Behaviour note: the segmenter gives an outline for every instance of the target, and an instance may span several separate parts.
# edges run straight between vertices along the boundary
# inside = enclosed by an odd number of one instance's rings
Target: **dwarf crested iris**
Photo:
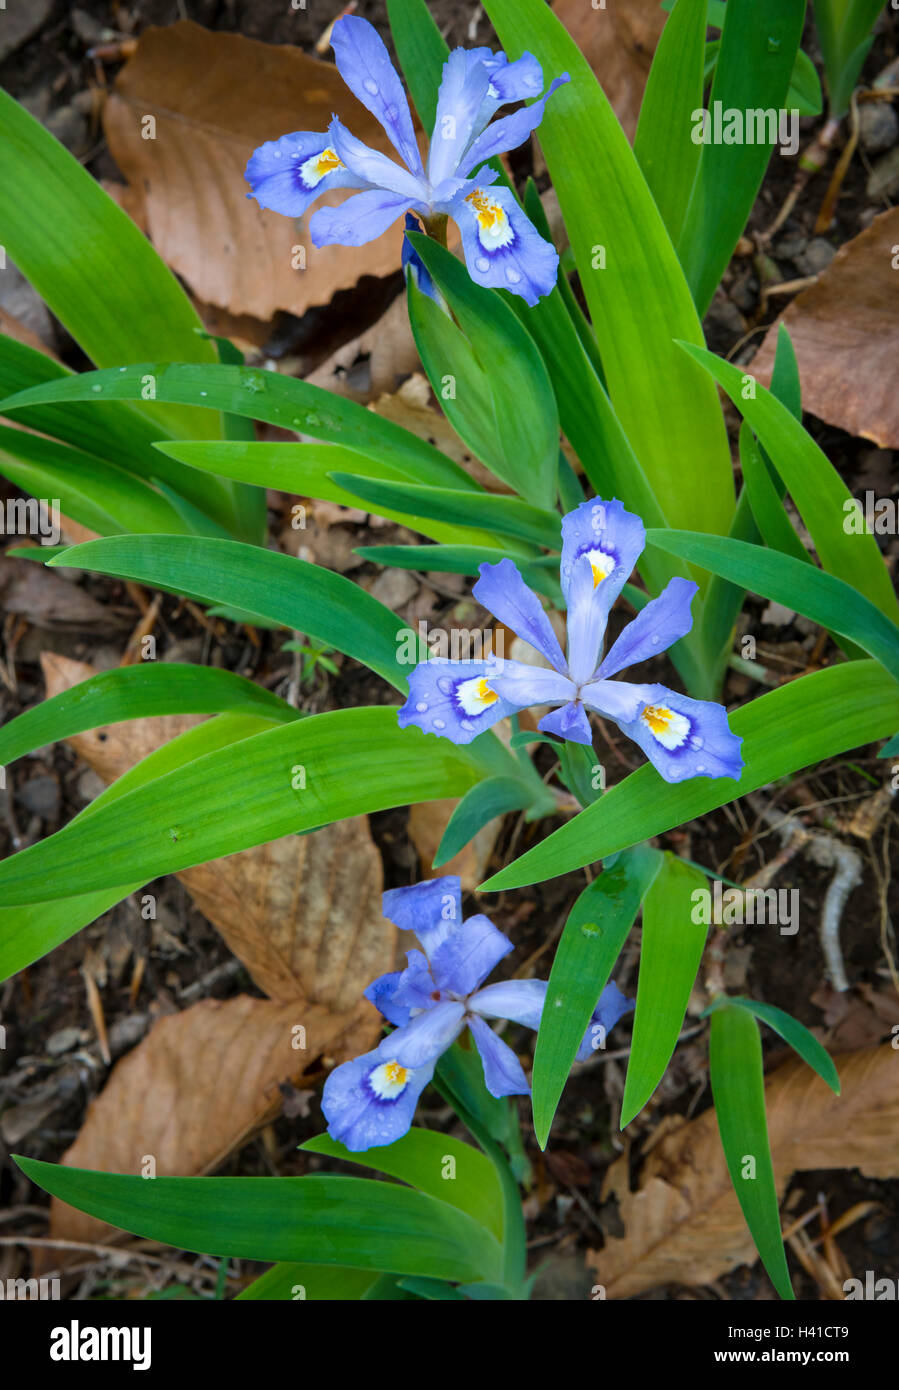
[[[390,1144],[409,1130],[419,1096],[432,1077],[437,1060],[467,1025],[480,1055],[488,1092],[497,1097],[529,1093],[529,1085],[517,1056],[490,1028],[487,1019],[506,1019],[537,1030],[546,998],[547,982],[536,980],[513,980],[482,986],[485,979],[514,946],[483,914],[462,920],[460,879],[448,876],[383,894],[383,913],[401,929],[414,932],[423,950],[408,950],[406,969],[381,976],[364,993],[395,1028],[376,1049],[336,1068],[325,1083],[322,1102],[330,1136],[354,1151]],[[603,990],[576,1058],[584,1060],[633,1004],[611,983]]]
[[[539,721],[539,729],[577,743],[592,744],[588,709],[611,721],[637,743],[666,782],[699,776],[739,778],[742,770],[741,739],[730,731],[726,711],[719,703],[692,699],[658,684],[633,684],[612,678],[625,668],[661,653],[692,628],[690,606],[698,585],[683,578],[673,578],[658,597],[649,601],[603,656],[601,651],[609,613],[645,546],[645,531],[641,520],[616,500],[605,502],[597,498],[584,503],[562,519],[561,585],[567,608],[567,661],[541,602],[510,559],[481,565],[473,596],[530,645],[547,664],[541,667],[498,657],[470,661],[426,660],[411,673],[409,698],[399,712],[400,727],[414,726],[464,745],[502,718],[532,705],[558,706]]]
[[[297,218],[321,195],[336,189],[358,190],[340,206],[319,208],[310,219],[310,236],[317,248],[333,244],[360,246],[380,236],[396,219],[411,211],[424,221],[448,215],[458,223],[470,277],[483,286],[508,289],[533,305],[555,287],[559,256],[528,221],[510,188],[492,186],[498,176],[485,162],[522,144],[541,122],[548,97],[568,76],[559,77],[542,97],[543,73],[538,61],[528,52],[515,62],[487,48],[453,50],[445,64],[427,164],[422,161],[405,92],[378,32],[365,19],[349,16],[335,24],[332,40],[338,69],[346,85],[383,126],[402,164],[356,139],[335,115],[327,133],[295,132],[261,145],[250,158],[245,175],[260,206]],[[500,107],[536,97],[532,104],[492,123]]]

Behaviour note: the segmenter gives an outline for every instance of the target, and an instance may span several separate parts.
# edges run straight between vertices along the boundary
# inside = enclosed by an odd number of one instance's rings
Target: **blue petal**
[[[567,73],[553,82],[545,95],[539,100],[511,115],[494,122],[472,143],[458,166],[459,175],[466,176],[480,164],[498,155],[517,148],[527,140],[543,119],[546,103],[559,86],[569,83],[571,78]]]
[[[335,154],[329,133],[294,132],[263,144],[254,151],[246,167],[245,177],[252,190],[247,196],[255,198],[262,208],[271,209],[286,216],[300,217],[318,197],[332,189],[367,187],[366,181],[357,177],[345,165],[320,174],[315,167],[317,159],[327,151]]]
[[[569,677],[548,668],[503,658],[498,664],[497,673],[490,678],[490,687],[518,710],[533,705],[563,703],[572,699],[575,694],[575,688]]]
[[[397,194],[374,189],[354,195],[338,207],[324,207],[317,210],[310,219],[309,228],[310,237],[317,248],[335,244],[358,247],[380,237],[410,206],[409,200]]]
[[[409,1071],[401,1090],[387,1084],[384,1069],[396,1061],[391,1050],[391,1035],[374,1050],[340,1066],[331,1073],[324,1086],[322,1104],[330,1136],[354,1152],[389,1145],[404,1135],[410,1128],[420,1094],[433,1075],[433,1062]]]
[[[426,212],[429,207],[427,186],[423,180],[381,152],[373,149],[353,135],[336,115],[332,120],[328,133],[330,144],[349,171],[363,187],[374,187],[406,197],[411,202]]]
[[[484,914],[477,914],[464,921],[461,929],[444,942],[434,953],[431,959],[432,973],[441,990],[464,997],[474,992],[501,959],[514,949],[512,943]]]
[[[382,913],[400,929],[414,932],[429,960],[440,945],[462,927],[461,880],[457,875],[446,875],[409,886],[390,890],[382,895]]]
[[[489,683],[504,664],[493,659],[481,661],[454,661],[438,658],[432,658],[418,664],[409,677],[410,696],[398,712],[398,722],[401,729],[413,725],[428,733],[447,738],[456,744],[467,744],[484,731],[519,708],[498,696]]]
[[[435,187],[454,174],[476,131],[476,122],[490,85],[490,76],[479,56],[490,51],[457,49],[452,52],[444,65],[428,161],[428,181]]]
[[[362,18],[349,16],[339,20],[333,29],[332,40],[337,66],[343,80],[359,100],[380,122],[397,151],[414,173],[424,174],[406,94],[383,42],[374,27]]]
[[[530,1089],[525,1074],[515,1053],[499,1038],[481,1017],[472,1014],[469,1019],[469,1025],[482,1061],[486,1086],[491,1095],[498,1098],[519,1094],[528,1094]]]
[[[435,1001],[436,984],[430,973],[427,958],[420,952],[413,949],[407,952],[408,967],[401,972],[390,972],[378,978],[365,989],[364,994],[394,1026],[403,1027],[411,1021],[411,1010],[430,1009]]]
[[[487,986],[472,996],[469,1001],[470,1009],[485,1017],[506,1019],[536,1030],[539,1026],[545,1001],[547,989],[547,981],[529,979],[498,982]]]
[[[500,52],[491,59],[486,60],[485,64],[491,77],[491,85],[495,88],[499,102],[505,104],[531,99],[543,89],[543,71],[537,59],[529,52],[523,53],[521,57],[513,62],[509,62],[504,52]]]
[[[562,650],[548,616],[536,594],[527,586],[514,562],[505,558],[496,564],[482,563],[479,568],[479,578],[472,590],[473,596],[499,620],[538,651],[556,671],[565,672],[567,668]]]
[[[693,619],[690,609],[692,600],[698,590],[698,584],[675,576],[657,598],[650,600],[622,632],[604,659],[597,673],[598,678],[606,678],[630,666],[643,661],[665,650],[691,630]]]
[[[641,707],[639,687],[623,681],[605,680],[598,680],[582,686],[579,693],[585,705],[603,717],[622,725],[637,718]]]
[[[491,187],[482,180],[473,181],[446,206],[439,205],[439,210],[446,211],[456,220],[461,232],[466,263],[471,278],[483,287],[504,289],[520,296],[532,307],[544,296],[550,294],[556,285],[559,261],[555,248],[543,239],[521,209],[512,190],[504,187]]]
[[[552,711],[539,720],[538,727],[540,731],[553,734],[564,739],[584,745],[593,745],[593,732],[581,700],[579,699],[565,705],[560,709]]]
[[[608,1034],[621,1017],[635,1008],[634,1002],[623,994],[613,981],[604,988],[576,1055],[576,1061],[584,1061],[598,1049],[604,1048]]]
[[[638,698],[638,715],[631,721],[618,721],[621,730],[638,744],[665,781],[672,783],[698,776],[739,778],[744,764],[740,754],[742,739],[730,731],[726,709],[718,703],[698,700],[674,692],[661,685],[631,686]]]
[[[568,610],[569,670],[578,685],[588,682],[596,669],[601,641],[610,609],[620,593],[645,545],[645,529],[640,518],[628,512],[618,500],[605,502],[597,498],[582,504],[562,519],[561,583]]]
[[[463,1027],[465,1018],[465,1005],[457,1001],[443,1001],[418,1014],[405,1026],[396,1030],[389,1038],[392,1055],[405,1067],[415,1069],[433,1062],[450,1046]]]

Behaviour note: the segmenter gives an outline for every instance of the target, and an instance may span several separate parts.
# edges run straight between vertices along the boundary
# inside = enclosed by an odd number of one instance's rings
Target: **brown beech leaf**
[[[397,930],[381,913],[382,865],[365,816],[336,823],[305,836],[289,836],[177,874],[202,912],[217,929],[259,987],[274,1001],[306,1000],[342,1011],[354,1008],[369,981],[394,966]],[[107,782],[114,780],[141,758],[199,721],[200,716],[164,716],[130,721],[90,731],[67,740],[77,754]],[[94,667],[52,654],[42,658],[49,697],[96,674]],[[378,1015],[367,1003],[368,1032],[364,1046],[377,1038]]]
[[[556,0],[553,8],[581,49],[591,66],[629,139],[633,140],[649,69],[666,17],[658,0],[628,0],[627,4],[610,4],[607,9],[595,9],[585,0]]]
[[[329,1057],[336,1041],[354,1029],[354,1012],[340,1014],[301,1002],[279,1003],[240,996],[224,1001],[206,999],[179,1013],[161,1017],[142,1041],[115,1065],[101,1094],[91,1102],[78,1137],[62,1158],[63,1164],[113,1173],[146,1174],[152,1159],[157,1176],[192,1176],[210,1172],[282,1108],[281,1082],[298,1083],[319,1057]],[[96,1242],[122,1235],[106,1224],[54,1198],[51,1210],[51,1237]],[[58,1252],[49,1252],[57,1263]]]
[[[729,1178],[713,1108],[697,1119],[676,1126],[651,1149],[642,1168],[637,1191],[629,1191],[629,1156],[618,1159],[607,1174],[603,1196],[615,1195],[625,1232],[624,1239],[607,1239],[604,1249],[588,1253],[588,1264],[595,1268],[609,1298],[624,1298],[665,1283],[704,1285],[740,1264],[751,1264],[758,1258]],[[771,1074],[765,1083],[768,1128],[779,1196],[795,1171],[857,1167],[866,1176],[883,1179],[899,1177],[899,1097],[897,1052],[887,1044],[836,1057],[843,1093],[839,1098],[799,1059],[791,1060]]]
[[[401,220],[381,237],[361,248],[311,246],[306,217],[301,225],[248,199],[243,170],[257,145],[295,130],[327,130],[333,113],[339,114],[357,137],[374,148],[394,154],[380,125],[348,90],[333,65],[311,58],[295,47],[264,44],[236,34],[211,32],[186,19],[165,28],[147,28],[140,38],[136,54],[121,72],[104,110],[104,124],[111,153],[130,185],[143,190],[147,228],[157,250],[200,299],[237,315],[251,315],[266,322],[280,308],[301,316],[309,305],[327,304],[337,290],[353,287],[362,275],[385,276],[399,268],[403,229]],[[294,268],[297,247],[304,247],[306,269]],[[346,191],[322,199],[323,204],[343,201]]]
[[[751,365],[752,373],[767,385],[770,380],[780,322],[786,323],[796,352],[800,373],[804,409],[852,435],[869,439],[882,448],[899,448],[899,392],[896,388],[896,364],[899,359],[899,314],[897,310],[897,272],[894,266],[899,235],[899,206],[878,216],[865,231],[840,248],[815,285],[800,294],[771,328]]]

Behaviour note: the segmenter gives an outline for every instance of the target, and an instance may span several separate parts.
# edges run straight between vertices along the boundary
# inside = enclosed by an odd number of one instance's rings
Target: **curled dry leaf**
[[[356,1006],[367,983],[393,966],[397,931],[381,914],[382,866],[365,817],[359,817],[301,836],[290,836],[177,874],[199,908],[221,934],[257,984],[272,1000],[285,1001],[302,999],[343,1011]],[[106,781],[111,782],[141,758],[199,721],[199,716],[164,716],[130,721],[91,731],[67,739],[77,754]],[[90,665],[47,653],[42,658],[49,697],[97,673]],[[378,1023],[374,1009],[363,1005],[370,1038],[377,1037]]]
[[[361,275],[385,276],[400,267],[402,223],[363,248],[312,247],[305,219],[302,226],[248,199],[243,170],[257,145],[295,130],[326,130],[335,111],[369,146],[392,154],[383,129],[347,89],[333,65],[309,57],[295,47],[264,44],[238,35],[208,31],[187,20],[167,27],[146,29],[104,108],[104,123],[110,151],[132,188],[143,189],[146,224],[157,250],[200,299],[237,315],[251,315],[266,321],[280,308],[301,316],[310,304],[327,304],[337,290],[353,287]],[[306,269],[302,269],[298,247],[304,250]],[[344,193],[323,202],[343,200]]]
[[[604,8],[594,8],[584,0],[557,0],[553,8],[581,49],[591,66],[629,139],[633,139],[650,66],[666,17],[658,0],[629,0],[626,5],[617,4]]]
[[[229,1154],[282,1109],[281,1083],[297,1083],[315,1060],[327,1055],[353,1024],[353,1013],[334,1013],[323,1007],[238,997],[224,1001],[205,1000],[180,1013],[159,1018],[145,1039],[115,1066],[101,1094],[90,1105],[80,1134],[61,1160],[65,1165],[133,1175],[191,1176],[212,1172]],[[122,1234],[103,1222],[54,1198],[50,1226],[52,1237],[97,1243]],[[44,1252],[57,1264],[59,1251]]]
[[[896,389],[896,363],[899,356],[899,316],[896,311],[896,248],[899,241],[899,207],[879,215],[866,230],[839,249],[814,286],[802,292],[769,330],[750,368],[765,385],[770,381],[780,322],[785,323],[796,350],[805,410],[850,434],[872,440],[881,448],[899,448],[899,393]]]
[[[625,1238],[607,1239],[605,1247],[587,1256],[610,1298],[624,1298],[665,1283],[706,1284],[740,1264],[753,1264],[758,1257],[729,1178],[713,1108],[697,1119],[673,1127],[649,1152],[636,1191],[630,1191],[628,1155],[617,1160],[607,1174],[603,1196],[616,1196]],[[843,1093],[837,1098],[806,1064],[794,1058],[767,1078],[766,1102],[770,1140],[779,1197],[795,1171],[857,1167],[866,1176],[884,1179],[899,1177],[899,1089],[896,1084],[897,1053],[887,1044],[836,1057]]]

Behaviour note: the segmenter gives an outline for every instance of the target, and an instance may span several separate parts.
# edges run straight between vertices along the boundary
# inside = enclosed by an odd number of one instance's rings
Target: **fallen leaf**
[[[282,1111],[281,1083],[295,1084],[355,1021],[353,1013],[338,1014],[300,1002],[280,1003],[240,996],[224,1001],[206,999],[179,1013],[159,1018],[142,1042],[116,1064],[101,1094],[90,1103],[80,1134],[60,1160],[68,1166],[139,1175],[153,1162],[156,1176],[192,1176],[211,1172],[262,1125]],[[53,1238],[97,1242],[123,1236],[121,1232],[55,1198],[52,1203],[50,1230]],[[45,1252],[58,1264],[58,1251]],[[304,1048],[294,1048],[294,1040],[306,1042]],[[292,1031],[298,1026],[305,1029],[305,1035]]]
[[[420,361],[411,331],[405,295],[400,294],[376,323],[349,342],[342,345],[323,363],[304,378],[309,383],[367,404],[374,396],[395,392],[403,379],[420,369]]]
[[[177,874],[200,909],[246,967],[256,984],[272,999],[280,1001],[301,998],[342,1011],[354,1007],[373,978],[393,967],[398,932],[379,911],[384,874],[365,816],[338,822],[305,836],[289,836]],[[107,782],[113,781],[137,761],[200,720],[200,716],[178,715],[134,720],[85,732],[66,740],[75,752]],[[42,658],[48,697],[81,682],[97,672],[90,665],[47,653]],[[370,1039],[377,1037],[377,1014],[370,1008]]]
[[[115,616],[76,583],[34,561],[5,557],[0,557],[0,597],[5,612],[21,615],[36,627],[46,630],[72,629],[77,630],[107,630],[120,624]],[[13,538],[10,543],[14,546],[18,543]]]
[[[589,62],[629,139],[633,140],[649,69],[666,17],[658,0],[629,0],[627,5],[615,4],[606,9],[593,8],[583,0],[557,0],[553,8]]]
[[[257,145],[295,130],[326,130],[335,111],[365,144],[393,155],[381,126],[352,96],[333,65],[311,58],[295,47],[269,45],[234,34],[211,32],[186,19],[165,28],[148,28],[140,37],[137,53],[123,69],[104,108],[104,125],[111,153],[130,185],[143,189],[148,231],[158,252],[203,302],[266,321],[280,308],[301,316],[309,305],[327,304],[337,290],[353,287],[362,275],[385,276],[399,269],[403,222],[364,247],[312,247],[305,218],[302,226],[248,199],[243,170]],[[299,246],[305,250],[305,269],[293,268]],[[346,191],[322,199],[323,204],[343,201]]]
[[[899,393],[896,389],[896,362],[899,357],[899,316],[896,312],[896,245],[899,241],[899,206],[876,217],[868,229],[840,248],[815,285],[801,293],[769,330],[751,366],[752,374],[765,384],[769,384],[780,322],[787,326],[798,358],[804,409],[833,426],[885,448],[899,447]]]
[[[636,1192],[630,1190],[630,1159],[625,1153],[607,1173],[603,1197],[615,1195],[625,1232],[624,1239],[607,1239],[604,1249],[588,1252],[588,1265],[596,1270],[609,1298],[622,1299],[663,1284],[706,1285],[738,1265],[755,1263],[757,1256],[726,1167],[713,1108],[694,1120],[681,1123],[652,1148],[643,1166]],[[891,1046],[879,1046],[835,1057],[844,1094],[838,1098],[802,1060],[793,1059],[773,1072],[766,1080],[766,1107],[777,1188],[781,1197],[793,1172],[820,1169],[857,1168],[867,1177],[886,1179],[899,1177],[899,1147],[895,1144],[899,1120],[899,1089],[896,1085],[896,1054]]]

